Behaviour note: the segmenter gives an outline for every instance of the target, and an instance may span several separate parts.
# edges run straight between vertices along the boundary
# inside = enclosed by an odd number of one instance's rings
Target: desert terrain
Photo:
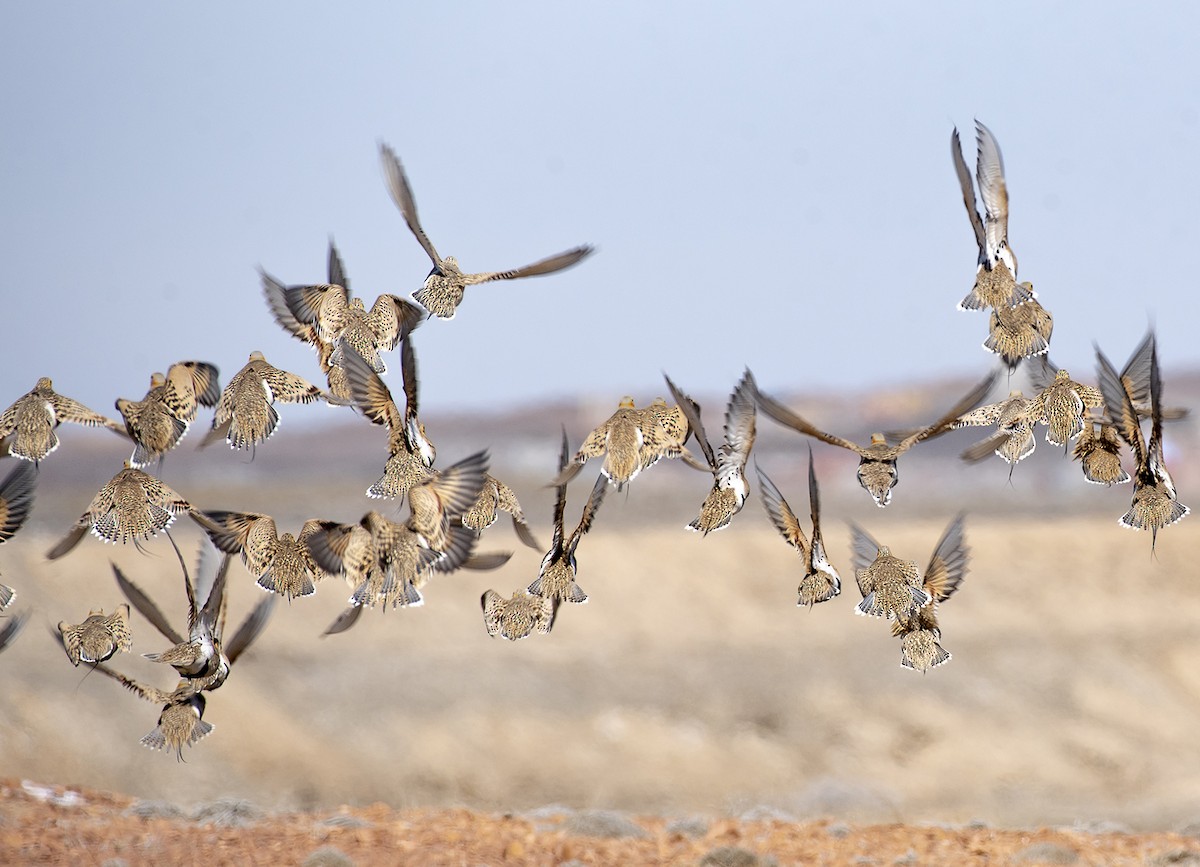
[[[1160,533],[1154,557],[1149,536],[1118,527],[1131,490],[1087,485],[1075,464],[1045,442],[1010,478],[1002,461],[967,468],[953,457],[982,432],[955,432],[902,458],[893,505],[879,511],[853,480],[854,457],[818,447],[826,544],[843,580],[843,595],[809,610],[795,606],[799,559],[771,528],[756,494],[729,529],[704,537],[685,531],[710,483],[678,462],[663,462],[608,498],[579,552],[579,581],[591,599],[561,611],[552,634],[510,644],[485,634],[478,598],[489,586],[507,595],[536,577],[541,554],[520,546],[505,516],[483,535],[481,549],[515,552],[502,569],[436,577],[421,608],[369,613],[350,633],[320,637],[347,602],[346,584],[326,581],[313,597],[283,604],[204,713],[216,730],[177,760],[138,745],[159,711],[102,675],[70,665],[50,634],[55,624],[122,601],[108,562],[116,562],[182,626],[184,599],[179,567],[166,539],[115,548],[90,537],[59,562],[43,557],[123,460],[124,446],[111,434],[71,431],[42,469],[33,519],[0,553],[0,573],[32,620],[0,658],[6,693],[0,709],[0,776],[5,777],[0,849],[21,861],[54,858],[20,846],[63,826],[82,836],[88,809],[167,847],[166,823],[202,814],[208,804],[242,804],[255,823],[282,812],[305,830],[267,863],[297,862],[319,846],[312,823],[345,813],[371,825],[327,829],[358,864],[396,849],[401,827],[449,826],[465,847],[474,822],[499,822],[503,846],[427,849],[411,863],[494,863],[500,860],[693,863],[726,843],[788,861],[872,857],[879,863],[954,863],[919,841],[944,833],[961,843],[962,860],[988,836],[1004,842],[991,859],[1043,844],[1074,852],[1079,863],[1134,863],[1200,848],[1186,833],[1200,828],[1200,753],[1194,747],[1200,708],[1200,525],[1190,518]],[[374,504],[361,494],[382,469],[383,432],[361,425],[287,427],[249,459],[222,449],[197,454],[188,440],[167,458],[159,476],[200,507],[267,511],[293,533],[308,516],[353,521]],[[938,611],[952,661],[924,675],[901,668],[899,644],[883,621],[853,615],[858,593],[849,564],[848,519],[923,567],[946,521],[965,508],[972,565],[962,589]],[[573,404],[508,418],[435,418],[440,463],[490,444],[493,472],[514,486],[542,543],[549,544],[550,489],[561,422],[577,437],[612,409]],[[757,460],[806,519],[804,442],[761,420]],[[637,818],[647,838],[618,838],[641,854],[585,849],[563,824],[597,809]],[[164,649],[161,638],[135,613],[133,652],[110,661],[120,671],[164,689],[174,680],[139,654]],[[1171,430],[1168,459],[1185,504],[1197,478],[1194,427],[1184,422]],[[239,562],[231,570],[231,622],[236,623],[262,593]],[[208,846],[221,835],[187,818],[170,839]],[[590,468],[571,487],[566,520],[572,525],[594,477]],[[185,553],[194,557],[202,536],[186,518],[171,531]],[[823,841],[808,855],[779,841],[799,828]],[[893,410],[896,423],[927,410],[916,397]],[[153,849],[96,855],[154,862]],[[335,447],[314,473],[303,458]],[[1094,860],[1097,832],[1111,857]]]

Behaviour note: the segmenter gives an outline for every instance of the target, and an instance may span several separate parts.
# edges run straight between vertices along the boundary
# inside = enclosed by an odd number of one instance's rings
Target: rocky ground
[[[1200,838],[1176,833],[1133,834],[1114,828],[995,829],[978,822],[963,826],[885,824],[854,825],[828,819],[800,822],[754,815],[733,819],[639,817],[613,812],[550,808],[514,815],[456,809],[394,810],[382,804],[299,813],[265,813],[246,801],[224,800],[187,812],[166,802],[145,801],[93,790],[46,786],[11,779],[0,781],[0,864],[87,863],[105,865],[301,865],[327,867],[408,864],[431,865],[537,864],[700,865],[704,867],[765,867],[769,865],[1079,865],[1200,865]]]

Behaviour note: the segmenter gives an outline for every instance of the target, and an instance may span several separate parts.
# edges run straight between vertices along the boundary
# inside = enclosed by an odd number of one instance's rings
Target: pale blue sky
[[[290,283],[323,281],[327,237],[338,240],[356,294],[411,293],[430,267],[384,190],[376,141],[388,141],[405,161],[424,225],[439,250],[474,271],[515,267],[585,241],[599,247],[593,258],[560,275],[472,288],[454,322],[428,321],[417,335],[426,407],[477,407],[576,393],[603,400],[661,394],[661,369],[694,394],[727,390],[747,363],[773,392],[982,375],[992,358],[980,348],[987,317],[954,310],[973,280],[976,252],[949,158],[949,132],[958,124],[973,162],[972,118],[987,122],[1002,146],[1011,197],[1010,242],[1055,320],[1052,357],[1091,375],[1093,338],[1119,362],[1155,317],[1167,370],[1199,366],[1195,203],[1200,197],[1197,14],[1190,6],[1143,8],[1112,4],[908,4],[516,3],[208,4],[192,6],[79,3],[8,4],[0,15],[0,228],[6,357],[1,406],[51,374],[60,390],[108,413],[116,397],[141,397],[151,372],[186,357],[217,362],[225,382],[252,351],[318,382],[315,355],[275,326],[261,297],[256,265]]]

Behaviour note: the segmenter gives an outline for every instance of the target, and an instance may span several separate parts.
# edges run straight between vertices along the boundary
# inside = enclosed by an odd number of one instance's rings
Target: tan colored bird
[[[1150,389],[1151,431],[1148,441],[1143,435],[1137,411],[1129,391],[1109,361],[1097,346],[1098,377],[1108,415],[1113,419],[1122,438],[1132,449],[1137,465],[1133,480],[1133,496],[1130,508],[1119,520],[1121,525],[1135,529],[1152,531],[1152,553],[1155,547],[1157,531],[1178,522],[1190,511],[1188,507],[1178,502],[1175,486],[1163,461],[1161,402],[1162,383],[1157,360],[1156,342],[1151,336],[1150,353]]]
[[[902,655],[901,663],[903,667],[924,672],[950,661],[951,654],[940,645],[941,632],[937,616],[938,603],[946,600],[958,590],[966,573],[969,554],[963,535],[964,515],[959,514],[947,527],[936,545],[923,577],[923,589],[933,602],[906,617],[898,617],[892,625],[893,635],[901,639]]]
[[[798,597],[797,606],[809,606],[830,600],[841,593],[840,575],[828,560],[821,537],[819,491],[810,445],[809,452],[809,493],[813,540],[809,543],[797,517],[775,484],[756,464],[763,504],[773,524],[786,542],[799,552],[804,561],[804,574],[797,589]]]
[[[103,541],[115,543],[131,541],[140,548],[140,541],[149,539],[166,530],[180,512],[190,512],[192,507],[184,498],[162,482],[139,469],[131,467],[126,461],[125,467],[103,486],[76,524],[66,537],[47,553],[48,559],[56,559],[70,552],[88,531]]]
[[[215,407],[220,395],[217,367],[207,362],[185,361],[172,364],[165,376],[158,372],[151,375],[151,388],[141,401],[117,399],[115,406],[123,417],[126,430],[136,445],[129,464],[140,468],[160,459],[178,444],[196,417],[200,406]]]
[[[452,524],[462,525],[461,517],[478,498],[487,477],[489,453],[485,450],[471,455],[443,470],[434,471],[426,482],[413,487],[408,491],[409,517],[408,526],[422,537],[424,544],[435,551],[442,552],[447,551]]]
[[[983,344],[984,349],[999,355],[1011,374],[1023,359],[1036,357],[1045,353],[1048,349],[1053,330],[1053,317],[1037,300],[1029,300],[1014,308],[1002,307],[993,309],[989,322],[989,336]]]
[[[1080,461],[1085,479],[1091,483],[1109,486],[1129,482],[1131,478],[1121,465],[1121,441],[1114,425],[1101,421],[1087,419],[1073,449],[1073,458]]]
[[[506,599],[490,588],[482,594],[481,598],[485,627],[490,637],[498,636],[511,641],[523,639],[534,633],[547,634],[552,630],[559,604],[553,597],[532,595],[524,590],[515,591],[511,598]]]
[[[594,251],[590,245],[579,246],[520,268],[503,271],[463,274],[455,257],[440,257],[419,222],[416,205],[404,169],[392,149],[381,143],[380,147],[381,159],[389,192],[394,202],[401,212],[408,226],[433,263],[433,267],[422,288],[413,294],[414,299],[429,311],[431,315],[451,320],[463,298],[466,286],[499,280],[506,280],[550,274],[572,266]]]
[[[0,415],[0,438],[9,455],[37,463],[58,448],[59,442],[55,429],[64,421],[91,427],[105,427],[124,437],[125,431],[122,424],[97,413],[78,402],[54,391],[50,377],[40,377],[31,391],[22,396]]]
[[[319,284],[308,286],[292,286],[285,289],[285,302],[299,323],[315,325],[319,338],[333,346],[329,361],[332,366],[343,367],[343,347],[347,346],[367,360],[372,369],[381,374],[388,370],[379,353],[393,350],[402,339],[424,319],[425,313],[421,308],[404,299],[388,294],[379,295],[368,313],[361,298],[349,297],[347,289],[339,285]]]
[[[679,418],[683,416],[681,408],[670,409],[664,401],[658,401],[643,409],[636,408],[632,397],[626,396],[620,402],[616,411],[605,422],[588,434],[568,466],[553,482],[553,486],[567,483],[577,476],[589,459],[603,455],[604,460],[601,472],[619,490],[662,457],[673,457],[683,453],[683,445],[690,429],[685,427],[681,436]],[[659,419],[667,419],[668,429],[664,429]]]
[[[898,482],[897,459],[906,451],[918,443],[938,436],[951,428],[957,420],[978,405],[990,391],[996,379],[996,373],[992,372],[953,406],[939,419],[926,427],[911,433],[892,446],[882,432],[872,434],[870,444],[864,447],[837,436],[823,432],[804,419],[758,389],[751,376],[750,389],[760,409],[780,424],[827,443],[855,452],[860,458],[857,476],[859,483],[873,498],[877,506],[884,507],[891,501],[891,490]]]
[[[233,449],[249,449],[271,437],[279,422],[279,416],[273,404],[277,401],[287,403],[310,403],[324,397],[319,388],[297,375],[279,369],[269,364],[261,351],[251,352],[248,363],[231,379],[222,393],[216,407],[212,428],[202,441],[199,447],[204,447],[223,437]]]
[[[974,310],[986,308],[1015,307],[1035,297],[1029,284],[1016,284],[1017,262],[1007,240],[1008,198],[1001,153],[994,136],[986,126],[976,120],[977,146],[977,176],[986,216],[982,220],[976,206],[974,183],[964,160],[957,128],[952,132],[951,151],[966,209],[974,230],[979,252],[976,282],[972,290],[959,304],[959,310]]]
[[[663,458],[673,459],[684,455],[688,458],[693,458],[684,447],[688,438],[692,433],[688,418],[679,404],[669,405],[660,397],[640,411],[653,422],[642,425],[643,440],[639,455],[642,471],[648,468]]]
[[[343,574],[355,590],[349,602],[355,606],[373,607],[381,603],[386,607],[423,606],[423,598],[417,587],[421,573],[442,558],[442,553],[421,544],[421,537],[404,523],[392,521],[378,512],[372,511],[364,515],[358,525],[339,525],[323,521],[310,539],[316,560],[326,571]],[[365,539],[359,531],[366,531]]]
[[[407,401],[406,418],[402,418],[388,388],[360,355],[352,351],[346,352],[346,367],[356,407],[374,424],[387,426],[389,434],[389,456],[383,476],[367,490],[367,496],[387,498],[407,497],[411,513],[409,527],[424,537],[428,546],[438,551],[445,550],[450,521],[460,519],[481,495],[487,475],[487,451],[478,452],[443,470],[431,470],[435,452],[416,416],[416,385],[415,362],[410,341],[405,339],[402,347]]]
[[[177,761],[183,761],[182,750],[184,746],[192,746],[213,731],[214,726],[202,719],[206,706],[206,700],[202,692],[187,680],[182,680],[175,689],[168,692],[141,683],[101,664],[96,664],[94,668],[120,683],[126,688],[150,702],[163,705],[155,728],[139,740],[142,745],[155,750],[168,749],[176,753]]]
[[[132,646],[132,637],[129,625],[130,606],[122,603],[112,613],[106,616],[102,610],[92,610],[82,623],[72,624],[62,621],[57,625],[68,657],[76,667],[82,662],[93,664],[107,660],[118,652],[128,652]]]
[[[664,374],[669,390],[685,418],[707,463],[714,482],[701,507],[698,517],[685,526],[689,529],[706,534],[727,527],[734,516],[741,511],[749,492],[745,469],[756,435],[756,415],[750,375],[747,371],[731,393],[725,413],[724,440],[715,452],[703,428],[700,406],[688,395],[684,393]]]
[[[286,299],[287,286],[260,267],[260,277],[263,294],[276,321],[287,332],[302,342],[311,345],[316,352],[320,369],[327,378],[329,390],[326,400],[332,405],[350,405],[351,399],[348,382],[343,369],[334,367],[331,360],[334,349],[333,343],[322,338],[315,323],[301,323],[289,309]],[[331,240],[330,247],[330,266],[332,271],[335,261],[340,262]]]
[[[858,614],[884,618],[909,620],[933,600],[924,587],[924,583],[915,561],[902,560],[891,553],[888,547],[879,544],[857,524],[851,522],[852,563],[863,600],[855,609]]]
[[[953,427],[996,425],[997,431],[994,435],[972,446],[961,454],[963,460],[973,463],[981,461],[995,453],[1012,466],[1032,454],[1036,446],[1034,427],[1037,420],[1035,402],[1023,396],[1021,391],[1013,390],[1005,400],[983,406],[963,415],[954,423]]]
[[[354,589],[349,608],[323,634],[328,635],[344,632],[356,623],[364,607],[413,607],[424,605],[421,590],[434,573],[449,573],[459,568],[490,569],[500,566],[512,555],[507,552],[480,555],[473,553],[477,537],[465,527],[451,527],[446,552],[437,552],[421,544],[421,537],[404,524],[394,522],[372,510],[357,525],[347,525],[324,520],[308,540],[314,559],[321,568],[332,574],[342,574]]]
[[[474,531],[478,534],[496,522],[500,510],[510,514],[516,534],[525,545],[536,550],[542,550],[527,522],[515,493],[511,488],[488,473],[478,498],[463,514],[461,519],[464,526]]]
[[[1029,366],[1030,379],[1036,391],[1032,411],[1041,423],[1047,424],[1046,439],[1052,445],[1063,446],[1078,435],[1083,428],[1083,420],[1087,409],[1104,407],[1104,398],[1099,389],[1073,381],[1066,370],[1057,368],[1044,356],[1038,363]]]
[[[303,524],[298,537],[288,533],[279,534],[274,519],[264,514],[214,510],[192,512],[193,517],[205,531],[217,549],[226,553],[240,555],[247,569],[264,590],[282,595],[288,599],[310,595],[315,592],[315,582],[325,574],[316,567],[307,546],[307,540],[318,527],[318,520],[309,520]]]
[[[576,581],[578,568],[576,551],[583,536],[589,531],[604,497],[607,485],[604,475],[598,475],[590,495],[584,507],[578,524],[569,537],[565,533],[564,524],[567,490],[566,483],[556,486],[556,496],[553,514],[553,530],[552,543],[541,564],[538,577],[528,586],[527,591],[530,595],[552,599],[557,602],[585,603],[589,597]],[[567,466],[570,454],[568,439],[564,429],[559,464],[560,473]]]
[[[164,613],[142,589],[128,578],[115,564],[111,564],[118,585],[128,601],[173,645],[164,652],[143,654],[149,661],[170,665],[196,689],[213,690],[221,686],[229,675],[230,663],[220,641],[226,604],[225,587],[229,558],[226,554],[222,559],[214,580],[202,605],[198,605],[195,589],[182,558],[184,583],[188,604],[186,638],[173,628]]]
[[[401,345],[406,401],[405,414],[401,415],[388,387],[363,358],[352,351],[346,354],[346,368],[355,407],[373,424],[386,427],[388,434],[388,458],[383,476],[367,490],[368,497],[403,498],[412,488],[430,481],[435,475],[430,469],[436,457],[436,452],[417,416],[417,402],[418,388],[415,357],[410,340],[406,339]],[[471,504],[480,491],[476,489],[467,505]]]
[[[186,639],[176,631],[153,600],[114,565],[113,571],[121,590],[133,605],[174,646],[161,653],[142,654],[152,662],[168,664],[195,690],[214,691],[225,682],[234,663],[260,635],[272,612],[277,597],[272,593],[260,600],[242,622],[227,643],[224,638],[227,597],[225,591],[230,555],[223,554],[209,585],[203,606],[197,606],[196,590],[203,585],[199,575],[194,587],[185,565],[183,574],[188,603],[188,635]]]

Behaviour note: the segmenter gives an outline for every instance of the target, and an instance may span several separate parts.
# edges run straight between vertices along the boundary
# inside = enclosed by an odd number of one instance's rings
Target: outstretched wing
[[[955,128],[952,133],[951,147],[953,159],[965,206],[973,228],[982,262],[986,260],[986,242],[984,225],[976,206],[974,185],[971,175],[963,157],[958,130]]]
[[[746,374],[749,380],[749,390],[759,408],[776,422],[824,442],[850,450],[865,457],[867,453],[863,448],[852,442],[820,430],[773,398],[761,392],[758,388],[752,375],[747,370]]]
[[[926,590],[935,601],[941,601],[951,596],[959,587],[966,573],[969,554],[963,535],[964,514],[960,513],[949,524],[934,549],[923,579]]]
[[[589,245],[581,245],[520,268],[503,271],[464,275],[466,284],[471,285],[498,280],[505,280],[550,274],[574,265],[593,252],[594,248]]]
[[[414,199],[402,165],[392,149],[385,144],[380,143],[380,154],[388,190],[394,202],[400,210],[408,226],[437,269],[442,261],[420,224]]]

